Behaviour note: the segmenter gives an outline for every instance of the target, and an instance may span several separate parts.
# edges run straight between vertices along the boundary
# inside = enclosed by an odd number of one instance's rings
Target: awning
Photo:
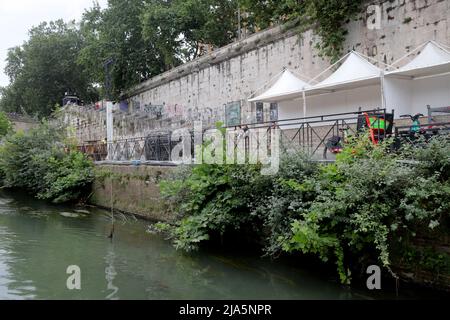
[[[426,45],[422,45],[412,51],[410,55],[421,48],[423,49],[414,59],[404,66],[394,71],[386,73],[386,77],[392,77],[410,79],[432,76],[450,72],[450,51],[433,41],[429,41]]]
[[[285,70],[276,82],[266,91],[260,95],[256,97],[252,98],[247,101],[252,102],[279,102],[285,100],[292,100],[297,98],[302,97],[303,90],[309,86],[306,82],[300,79],[288,70]]]
[[[344,61],[334,73],[318,84],[306,89],[305,91],[307,96],[325,93],[331,93],[336,91],[353,89],[361,87],[379,84],[381,83],[382,70],[371,63],[362,55],[354,51],[352,51],[345,56],[332,67],[342,61]]]

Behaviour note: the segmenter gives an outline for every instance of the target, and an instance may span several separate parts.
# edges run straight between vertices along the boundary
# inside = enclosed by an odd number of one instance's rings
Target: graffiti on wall
[[[158,120],[163,119],[164,105],[155,105],[149,104],[151,105],[145,105],[143,109],[144,113],[148,114],[150,117],[151,118]]]
[[[149,130],[160,129],[171,129],[184,126],[191,126],[197,121],[201,121],[205,127],[214,127],[216,123],[221,122],[231,126],[240,124],[242,119],[241,113],[242,107],[240,101],[230,102],[223,105],[199,108],[200,107],[164,102],[148,102],[144,104],[139,97],[133,97],[128,100],[129,108],[137,118],[128,118],[118,126],[117,131],[123,133],[123,135],[145,135]],[[120,109],[124,109],[121,103]]]
[[[123,112],[128,112],[129,108],[128,102],[126,101],[121,101],[119,105],[119,109]]]

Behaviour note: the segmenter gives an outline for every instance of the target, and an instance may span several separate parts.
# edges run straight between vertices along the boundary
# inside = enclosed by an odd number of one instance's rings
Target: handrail
[[[334,119],[324,120],[325,117],[335,117],[349,115],[360,115],[364,113],[382,113],[387,111],[387,109],[374,109],[370,110],[363,110],[355,112],[338,113],[318,116],[301,117],[295,118],[276,120],[260,122],[249,123],[236,125],[224,126],[224,128],[234,128],[246,126],[257,125],[267,124],[271,124],[290,121],[303,120],[313,119],[318,118],[322,118],[321,122],[339,120],[341,119]],[[308,121],[302,121],[305,122],[310,122]]]

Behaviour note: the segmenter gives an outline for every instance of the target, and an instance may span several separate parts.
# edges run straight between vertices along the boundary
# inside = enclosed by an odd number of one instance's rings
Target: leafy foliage
[[[197,249],[200,242],[209,239],[211,233],[223,235],[230,230],[250,229],[257,230],[261,227],[261,222],[257,216],[250,212],[255,199],[270,190],[271,180],[258,174],[259,166],[251,166],[247,167],[231,165],[211,165],[203,164],[193,168],[189,176],[183,180],[174,179],[170,181],[166,181],[161,184],[162,193],[171,200],[178,204],[177,208],[182,218],[180,224],[172,231],[175,239],[175,246],[179,249],[190,251]]]
[[[39,198],[59,203],[76,200],[88,191],[90,184],[93,180],[92,162],[79,152],[70,150],[70,142],[64,140],[64,131],[45,123],[25,133],[20,132],[7,136],[0,150],[0,169],[4,186],[25,189]]]
[[[163,1],[150,1],[146,4],[141,18],[143,26],[144,37],[149,41],[155,44],[163,56],[164,64],[168,67],[172,67],[180,63],[194,59],[205,52],[201,45],[207,44],[216,47],[221,47],[233,41],[237,33],[237,14],[238,4],[236,0],[174,0],[169,2]]]
[[[448,179],[450,144],[448,137],[437,137],[419,149],[405,149],[398,153],[391,152],[392,141],[387,141],[374,147],[366,135],[352,139],[334,164],[326,165],[314,164],[301,154],[284,155],[278,176],[262,177],[255,166],[224,166],[202,165],[183,172],[182,178],[175,177],[162,184],[163,192],[175,202],[182,217],[181,222],[170,230],[177,248],[185,250],[195,250],[202,241],[208,240],[213,232],[225,233],[251,224],[269,256],[276,256],[284,252],[317,255],[323,262],[335,262],[342,283],[350,283],[352,271],[362,263],[377,260],[396,278],[392,265],[393,256],[401,254],[398,248],[410,246],[418,234],[429,236],[448,232],[450,213],[450,183]],[[165,231],[171,229],[165,224]]]
[[[237,19],[236,14],[237,4],[236,0],[221,1],[217,0],[191,0],[187,1],[175,0],[171,1],[155,0],[108,0],[108,7],[102,10],[98,3],[84,13],[80,29],[85,44],[77,60],[88,70],[93,81],[100,84],[105,82],[104,64],[108,58],[114,61],[111,74],[113,95],[116,100],[128,89],[137,84],[185,62],[193,59],[203,53],[202,44],[209,44],[215,46],[220,46],[230,43],[236,34]]]
[[[4,112],[0,112],[0,138],[4,137],[6,135],[12,131],[12,124],[10,120],[9,120],[7,116]]]
[[[332,62],[336,61],[342,53],[343,47],[347,32],[346,25],[361,9],[363,0],[306,0],[302,1],[290,0],[279,1],[275,0],[241,0],[241,7],[248,13],[246,20],[247,27],[251,30],[259,30],[278,23],[284,23],[293,21],[299,24],[300,30],[312,27],[320,38],[317,47],[321,55],[331,58]]]
[[[0,109],[9,112],[26,113],[43,117],[50,115],[54,111],[55,105],[62,103],[65,92],[76,93],[87,102],[96,100],[98,96],[91,84],[84,68],[77,64],[77,58],[83,44],[80,32],[74,27],[59,20],[54,22],[43,23],[29,31],[29,40],[20,46],[8,50],[7,65],[4,72],[10,77],[11,84],[2,90],[2,98],[0,102]]]

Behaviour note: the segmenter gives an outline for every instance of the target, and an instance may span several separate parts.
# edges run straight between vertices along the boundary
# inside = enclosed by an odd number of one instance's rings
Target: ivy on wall
[[[342,53],[344,42],[348,33],[346,25],[351,19],[355,17],[360,10],[363,2],[362,0],[308,0],[307,3],[306,14],[316,23],[315,30],[320,37],[321,41],[317,44],[320,54],[329,57],[334,62],[338,60]]]
[[[245,25],[250,31],[257,31],[268,27],[274,24],[286,24],[289,26],[293,23],[298,26],[299,31],[302,32],[312,27],[320,39],[316,46],[320,55],[328,57],[333,63],[341,56],[345,39],[348,32],[346,26],[349,21],[356,16],[361,10],[364,0],[306,0],[302,1],[292,0],[275,1],[249,0],[241,0],[241,6],[247,14]]]

